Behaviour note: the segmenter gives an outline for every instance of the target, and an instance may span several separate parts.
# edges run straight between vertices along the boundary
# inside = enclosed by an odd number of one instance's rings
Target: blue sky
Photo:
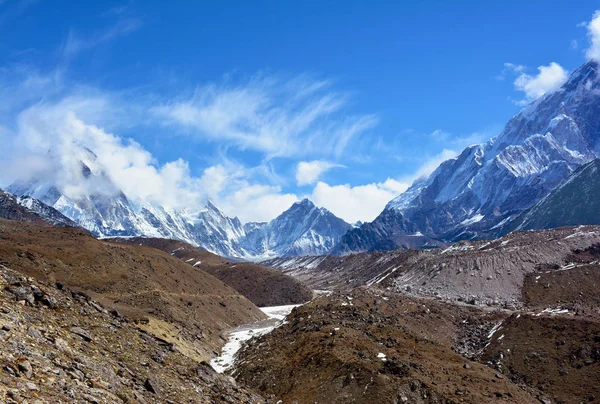
[[[590,42],[590,23],[600,1],[530,1],[408,1],[386,2],[346,1],[258,2],[236,1],[98,1],[0,0],[0,128],[0,139],[10,154],[2,170],[0,186],[38,171],[23,169],[23,161],[37,162],[50,145],[60,143],[64,154],[73,141],[89,145],[110,165],[108,174],[129,196],[195,210],[209,197],[228,214],[246,221],[271,219],[301,197],[308,197],[347,220],[372,220],[391,198],[403,191],[416,177],[428,174],[442,159],[449,158],[469,144],[485,141],[499,132],[508,119],[525,104],[563,82],[567,74],[585,61]],[[68,174],[60,173],[60,183],[69,189]]]

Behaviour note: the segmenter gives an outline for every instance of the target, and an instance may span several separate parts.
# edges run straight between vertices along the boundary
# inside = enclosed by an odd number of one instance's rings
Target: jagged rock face
[[[547,94],[529,105],[509,121],[502,132],[487,143],[468,147],[457,157],[441,164],[427,179],[418,181],[404,193],[390,202],[380,216],[369,226],[365,225],[347,234],[335,249],[336,253],[343,254],[355,251],[368,251],[379,245],[397,249],[400,245],[394,240],[404,234],[419,232],[433,239],[448,241],[500,236],[504,225],[545,197],[580,166],[600,156],[600,81],[598,64],[590,61],[573,72],[565,85],[557,91]]]
[[[339,240],[352,226],[325,209],[317,207],[307,200],[298,203],[269,223],[248,223],[243,225],[237,217],[231,219],[209,201],[202,211],[191,213],[183,209],[173,209],[145,201],[134,201],[126,196],[111,180],[97,161],[93,151],[82,149],[81,154],[75,157],[80,160],[73,164],[75,181],[83,190],[73,197],[52,182],[35,180],[14,183],[9,187],[10,191],[37,206],[48,205],[49,209],[54,209],[99,237],[146,236],[181,240],[222,256],[255,260],[276,256],[305,255],[316,255],[328,253]]]
[[[600,224],[600,159],[596,159],[581,167],[549,194],[507,226],[507,231],[518,230],[545,229],[566,226],[594,224]]]

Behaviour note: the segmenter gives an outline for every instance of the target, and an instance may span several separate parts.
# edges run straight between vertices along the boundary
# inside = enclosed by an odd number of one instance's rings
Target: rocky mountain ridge
[[[0,217],[6,219],[27,222],[42,225],[44,224],[53,226],[64,227],[79,227],[75,222],[63,215],[58,211],[42,203],[36,199],[31,197],[18,197],[9,193],[0,190]]]

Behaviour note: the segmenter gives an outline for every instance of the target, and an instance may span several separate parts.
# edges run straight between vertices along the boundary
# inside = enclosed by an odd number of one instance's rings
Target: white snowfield
[[[237,328],[229,334],[227,343],[223,347],[219,356],[211,360],[210,364],[217,373],[222,373],[233,365],[235,361],[237,352],[241,349],[243,343],[251,339],[252,337],[266,334],[270,332],[282,323],[287,315],[296,307],[301,305],[285,305],[259,308],[269,317],[269,319],[250,324],[244,325]]]

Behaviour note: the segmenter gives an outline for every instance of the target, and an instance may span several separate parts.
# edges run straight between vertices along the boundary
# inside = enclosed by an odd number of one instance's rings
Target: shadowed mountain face
[[[517,230],[546,229],[567,226],[600,224],[600,159],[596,159],[575,171],[570,177],[544,198],[508,225],[507,231]]]
[[[0,217],[6,219],[19,221],[42,225],[49,225],[61,227],[79,227],[78,225],[55,209],[50,207],[31,197],[18,197],[0,190]]]
[[[580,166],[600,156],[600,80],[597,63],[590,61],[573,72],[567,82],[558,90],[545,95],[525,108],[510,120],[502,132],[487,143],[468,147],[457,157],[441,164],[428,178],[417,181],[404,193],[390,202],[380,216],[373,222],[347,233],[333,251],[338,254],[400,247],[406,236],[421,234],[430,239],[449,241],[464,239],[495,237],[502,234],[503,226],[537,203],[566,179]],[[427,240],[419,240],[408,246],[419,247]]]

